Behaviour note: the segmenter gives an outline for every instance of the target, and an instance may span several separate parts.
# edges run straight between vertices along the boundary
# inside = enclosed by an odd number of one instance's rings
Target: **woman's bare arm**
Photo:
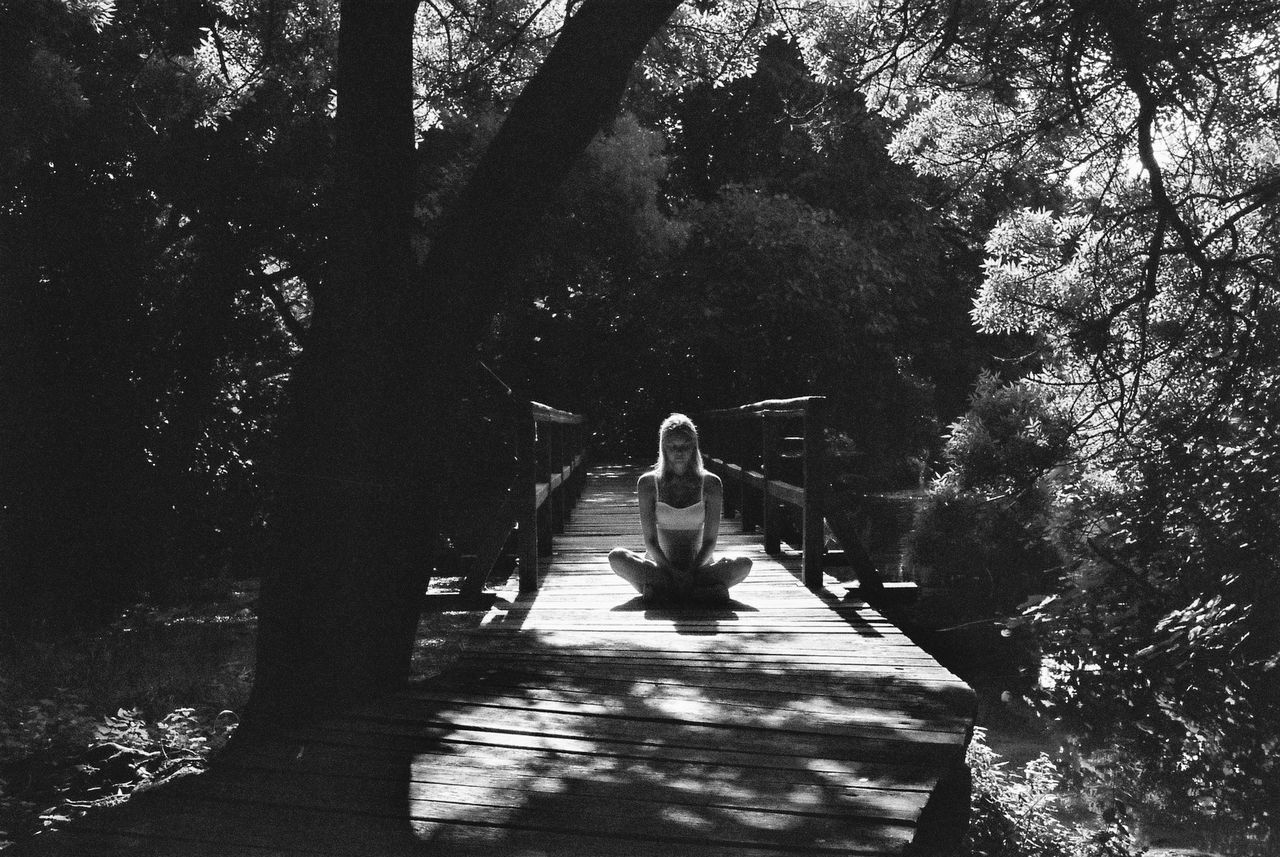
[[[721,480],[714,474],[708,472],[704,478],[703,492],[705,512],[702,546],[694,559],[693,570],[709,564],[713,555],[717,541],[722,511],[723,493]]]
[[[673,565],[662,549],[658,539],[656,516],[657,486],[656,477],[651,472],[640,476],[637,487],[642,533],[647,551],[660,568],[667,570],[675,570]]]

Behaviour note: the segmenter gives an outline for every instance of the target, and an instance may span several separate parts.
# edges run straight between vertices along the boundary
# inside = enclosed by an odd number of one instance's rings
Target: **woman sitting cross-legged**
[[[645,555],[619,547],[608,555],[612,570],[636,588],[647,599],[688,598],[701,601],[727,601],[729,588],[748,577],[752,563],[749,557],[713,557],[719,530],[722,505],[722,484],[718,477],[704,470],[695,424],[683,414],[672,414],[660,425],[658,464],[638,479],[639,516],[646,549]]]

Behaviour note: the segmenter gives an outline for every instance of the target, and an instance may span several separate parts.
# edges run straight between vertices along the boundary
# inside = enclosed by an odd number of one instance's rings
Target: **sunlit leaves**
[[[900,120],[891,152],[952,189],[946,216],[985,240],[983,278],[972,316],[985,331],[1028,335],[1035,343],[1023,385],[1070,434],[1059,467],[1019,457],[1031,434],[989,431],[995,399],[988,388],[952,433],[954,470],[941,487],[938,502],[960,503],[957,484],[990,494],[988,472],[1019,474],[1046,505],[1028,509],[1014,526],[1053,545],[1065,563],[1057,597],[1041,600],[1029,612],[1058,668],[1053,694],[1099,744],[1122,743],[1104,767],[1145,783],[1187,812],[1228,813],[1274,833],[1274,763],[1257,749],[1274,739],[1280,704],[1266,676],[1280,649],[1276,620],[1279,505],[1268,486],[1280,481],[1274,442],[1280,357],[1273,343],[1280,304],[1275,256],[1280,190],[1275,154],[1280,115],[1274,45],[1280,38],[1280,8],[1272,3],[1035,4],[995,0],[955,6],[927,27],[900,27],[894,62],[875,76],[873,98]],[[1011,506],[995,502],[972,508],[975,529],[1003,516]],[[933,3],[906,3],[926,23]],[[1018,423],[1013,401],[996,410]]]
[[[336,49],[338,3],[334,0],[305,0],[293,3],[265,3],[260,0],[221,0],[194,54],[196,72],[210,96],[201,120],[209,125],[251,104],[257,97],[283,89],[290,92],[295,117],[326,110],[332,112],[332,63]]]
[[[1063,331],[1062,318],[1064,311],[1087,317],[1107,305],[1108,298],[1124,295],[1106,295],[1107,281],[1097,276],[1095,265],[1103,248],[1099,244],[1100,235],[1089,227],[1088,219],[1081,216],[1058,217],[1048,210],[1023,210],[1008,214],[988,234],[982,289],[975,301],[973,317],[980,329],[994,333],[1028,332],[1050,336]]]
[[[564,22],[565,5],[541,0],[466,0],[462,2],[435,2],[428,0],[420,6],[414,36],[416,107],[421,125],[429,127],[460,117],[505,106],[516,96],[541,63]]]

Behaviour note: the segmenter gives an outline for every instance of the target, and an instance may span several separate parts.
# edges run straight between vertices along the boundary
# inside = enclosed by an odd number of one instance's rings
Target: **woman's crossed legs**
[[[721,557],[691,573],[674,574],[661,568],[644,554],[620,547],[612,550],[608,557],[612,570],[629,583],[643,596],[647,598],[675,595],[697,598],[728,598],[728,589],[747,578],[753,563],[749,557]]]

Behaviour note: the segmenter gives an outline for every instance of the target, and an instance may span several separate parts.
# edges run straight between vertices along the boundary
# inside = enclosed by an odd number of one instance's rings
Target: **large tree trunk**
[[[418,276],[411,263],[413,160],[411,49],[415,0],[349,0],[342,5],[338,69],[339,96],[331,261],[317,299],[306,354],[293,382],[293,417],[288,427],[279,526],[288,552],[262,586],[257,675],[242,730],[246,737],[388,690],[407,676],[422,589],[426,583],[435,535],[435,504],[449,501],[430,492],[447,462],[436,461],[432,451],[451,448],[449,416],[438,407],[443,392],[456,389],[501,293],[501,282],[523,249],[519,240],[601,125],[616,110],[631,68],[649,40],[680,0],[587,0],[566,26],[546,62],[518,99]]]
[[[405,674],[421,585],[427,568],[429,533],[421,462],[414,457],[418,444],[406,432],[412,418],[404,392],[406,336],[403,308],[411,288],[412,177],[414,145],[411,74],[413,21],[418,0],[355,0],[342,5],[337,76],[339,91],[329,260],[317,295],[308,345],[293,378],[290,413],[282,444],[278,527],[284,549],[262,587],[256,680],[244,723],[248,732],[315,713],[386,686]]]

